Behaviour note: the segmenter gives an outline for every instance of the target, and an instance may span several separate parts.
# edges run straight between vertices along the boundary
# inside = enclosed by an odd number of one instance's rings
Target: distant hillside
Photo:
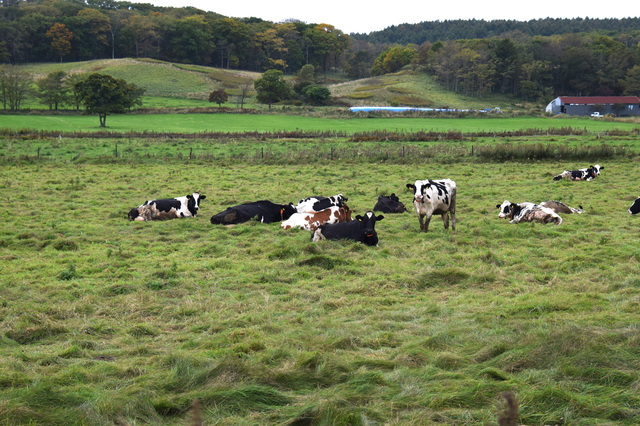
[[[526,21],[506,20],[460,20],[424,22],[416,24],[404,24],[389,27],[381,31],[373,32],[369,34],[351,34],[352,38],[369,42],[373,44],[400,44],[404,45],[411,43],[419,45],[425,42],[431,42],[452,40],[489,38],[516,31],[532,36],[548,36],[557,34],[602,32],[609,35],[626,33],[637,35],[640,31],[640,17],[620,19],[591,19],[587,18],[561,19],[549,18]]]

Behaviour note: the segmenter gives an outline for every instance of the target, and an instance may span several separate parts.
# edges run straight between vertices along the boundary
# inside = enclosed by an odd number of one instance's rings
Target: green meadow
[[[504,391],[517,398],[518,424],[629,425],[640,423],[640,287],[638,219],[625,212],[638,194],[639,169],[635,135],[611,143],[629,146],[629,152],[603,159],[603,174],[592,182],[552,181],[554,175],[566,169],[588,166],[587,159],[504,162],[452,156],[415,156],[401,160],[349,158],[270,163],[259,157],[221,161],[214,156],[234,151],[235,141],[139,140],[117,142],[125,157],[112,157],[114,140],[2,139],[2,151],[11,153],[0,164],[0,191],[3,201],[0,246],[0,422],[10,425],[194,424],[200,419],[206,424],[361,425],[498,424]],[[380,194],[396,193],[411,210],[412,197],[405,185],[419,178],[453,178],[458,184],[457,231],[444,231],[440,217],[432,218],[429,234],[419,233],[415,213],[388,214],[377,224],[378,248],[344,241],[311,243],[309,232],[250,222],[232,227],[210,225],[209,217],[229,206],[259,199],[294,203],[307,196],[345,194],[356,215],[371,209]],[[507,199],[515,202],[557,200],[586,209],[582,215],[563,215],[563,225],[511,224],[497,217],[496,205]],[[195,191],[206,195],[197,218],[159,222],[128,222],[126,212],[148,199],[181,196]],[[44,157],[45,149],[64,151],[66,144],[85,144],[103,160],[86,162],[73,153]],[[220,150],[211,158],[191,159],[175,155],[205,143]],[[205,115],[202,119],[261,120],[292,124],[301,118]],[[146,142],[167,154],[156,157],[132,154]],[[516,143],[564,144],[553,138],[520,138]],[[594,136],[572,137],[568,144],[601,145]],[[336,142],[315,140],[313,149],[329,151]],[[21,156],[39,144],[43,158]],[[444,121],[464,127],[470,120]],[[441,145],[415,144],[424,150]],[[356,120],[344,120],[353,132]],[[496,118],[490,125],[510,122]]]
[[[390,117],[364,118],[347,112],[338,118],[317,117],[298,115],[237,114],[141,114],[111,115],[107,117],[107,129],[100,129],[97,116],[65,115],[0,115],[0,128],[17,130],[26,129],[71,132],[86,132],[102,130],[113,132],[139,131],[184,133],[215,132],[292,131],[296,130],[315,131],[331,130],[351,133],[377,130],[400,131],[433,131],[444,132],[453,131],[466,133],[493,131],[497,132],[530,129],[544,130],[549,129],[572,128],[594,132],[601,132],[616,129],[631,131],[638,128],[638,124],[633,122],[595,120],[587,118],[563,118],[554,119],[546,117],[492,118],[432,118]]]

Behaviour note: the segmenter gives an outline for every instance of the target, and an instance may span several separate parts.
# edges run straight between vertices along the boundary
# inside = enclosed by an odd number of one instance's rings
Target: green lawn
[[[639,125],[632,123],[597,120],[585,118],[576,118],[556,119],[541,117],[507,118],[372,118],[357,118],[345,112],[345,118],[324,118],[293,115],[243,114],[163,114],[141,115],[132,114],[107,116],[107,130],[115,132],[142,131],[189,133],[205,132],[292,131],[296,129],[314,131],[330,130],[350,132],[348,133],[376,130],[401,131],[417,131],[421,130],[442,132],[451,131],[467,132],[490,131],[513,131],[525,129],[573,128],[599,132],[615,129],[628,130],[636,129]],[[19,129],[52,130],[71,132],[76,131],[93,131],[100,130],[97,116],[56,115],[0,115],[0,128]]]

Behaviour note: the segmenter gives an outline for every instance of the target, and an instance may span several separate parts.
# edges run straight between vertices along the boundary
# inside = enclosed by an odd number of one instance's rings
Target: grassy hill
[[[234,107],[244,85],[249,83],[253,89],[252,81],[260,77],[260,73],[181,64],[175,64],[147,59],[116,59],[66,63],[32,64],[22,66],[37,79],[53,71],[64,71],[71,74],[98,72],[108,74],[145,88],[144,106],[148,108],[168,108],[212,106],[208,101],[208,94],[213,90],[224,88],[229,95],[229,101],[225,106]],[[476,109],[499,106],[503,109],[524,107],[516,104],[512,98],[496,95],[480,98],[464,96],[444,90],[427,74],[406,70],[398,73],[346,82],[340,76],[319,74],[319,79],[330,88],[335,100],[353,106],[398,106],[467,108]],[[247,100],[250,106],[255,106],[255,93],[251,92]],[[31,108],[43,108],[34,100],[24,105]]]

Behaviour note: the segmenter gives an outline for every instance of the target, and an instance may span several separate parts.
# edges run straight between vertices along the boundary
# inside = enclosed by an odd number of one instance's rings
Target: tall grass
[[[636,326],[640,252],[633,240],[638,224],[625,210],[637,195],[637,157],[618,157],[605,162],[603,174],[592,182],[552,181],[552,176],[568,164],[557,160],[488,163],[462,162],[447,163],[429,158],[411,165],[345,160],[304,164],[183,164],[163,161],[81,164],[66,162],[0,165],[0,191],[11,204],[3,210],[0,237],[0,420],[9,424],[184,424],[194,419],[194,400],[205,424],[496,424],[504,415],[499,402],[506,391],[517,396],[519,424],[635,424],[639,421],[640,335]],[[377,225],[379,248],[347,242],[311,243],[309,232],[252,222],[229,228],[210,225],[207,218],[230,205],[267,198],[279,202],[294,202],[309,195],[344,193],[357,214],[373,208],[379,194],[397,193],[406,205],[412,205],[405,183],[424,178],[452,177],[458,184],[458,231],[446,233],[436,217],[428,234],[419,234],[416,214],[387,215]],[[516,202],[555,199],[587,209],[584,215],[565,215],[563,225],[511,224],[497,218],[496,204],[506,199]],[[150,223],[127,222],[126,211],[149,198],[183,195],[196,190],[207,195],[198,218]]]

